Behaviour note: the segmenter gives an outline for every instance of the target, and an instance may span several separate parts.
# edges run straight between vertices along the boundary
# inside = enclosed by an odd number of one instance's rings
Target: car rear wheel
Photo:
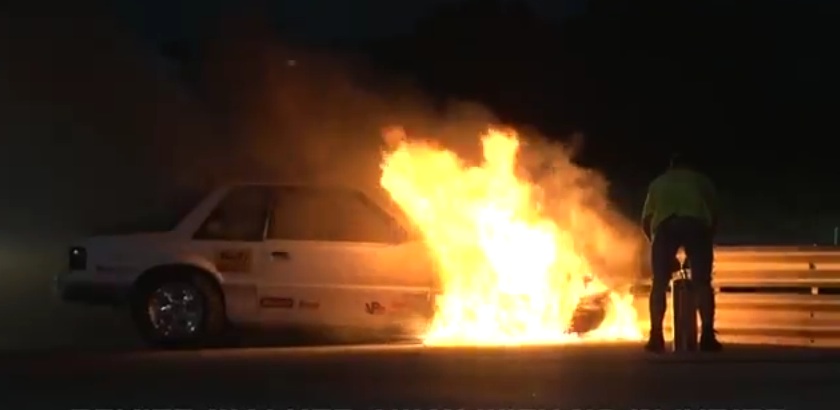
[[[224,306],[220,292],[208,279],[197,275],[172,274],[160,276],[141,284],[135,297],[132,310],[137,328],[147,343],[156,347],[173,348],[186,348],[207,346],[215,343],[223,332],[225,323]]]

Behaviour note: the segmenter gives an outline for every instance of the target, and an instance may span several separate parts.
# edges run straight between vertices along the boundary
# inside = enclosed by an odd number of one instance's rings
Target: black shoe
[[[651,334],[648,341],[644,347],[644,350],[654,353],[661,353],[665,351],[665,342],[664,338],[662,334]]]
[[[720,352],[723,348],[722,344],[717,340],[715,331],[711,331],[709,332],[704,332],[701,336],[699,346],[701,351],[710,352]]]

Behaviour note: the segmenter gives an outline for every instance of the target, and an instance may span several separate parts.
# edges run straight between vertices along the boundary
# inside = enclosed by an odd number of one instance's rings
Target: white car
[[[192,346],[213,343],[230,328],[312,326],[333,329],[353,328],[384,331],[408,336],[421,334],[433,316],[436,285],[435,268],[424,245],[400,219],[359,190],[340,187],[269,184],[237,184],[216,189],[168,231],[91,237],[73,245],[69,252],[69,269],[56,277],[56,287],[62,299],[69,302],[128,306],[142,336],[151,344],[161,346]]]

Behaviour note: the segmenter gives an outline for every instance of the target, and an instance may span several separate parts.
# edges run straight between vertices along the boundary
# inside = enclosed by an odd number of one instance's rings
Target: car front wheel
[[[133,311],[137,327],[144,339],[152,346],[174,348],[200,347],[212,343],[221,332],[224,324],[224,308],[221,296],[214,286],[205,278],[192,275],[171,275],[174,277],[153,280],[141,285],[134,301]]]

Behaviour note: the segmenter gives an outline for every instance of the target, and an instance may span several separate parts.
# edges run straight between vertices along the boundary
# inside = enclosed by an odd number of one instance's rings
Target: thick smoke
[[[641,274],[643,265],[642,254],[643,239],[637,226],[619,213],[609,200],[609,184],[603,175],[595,170],[584,168],[573,161],[583,142],[582,135],[573,135],[566,144],[548,142],[545,138],[527,137],[519,161],[525,174],[538,188],[538,201],[543,207],[542,211],[564,229],[570,231],[575,239],[576,250],[586,256],[596,274],[610,286],[620,288],[631,285]]]
[[[307,182],[339,182],[377,186],[381,148],[380,130],[383,125],[398,123],[417,132],[458,139],[476,146],[475,133],[492,120],[485,110],[465,104],[453,104],[440,111],[408,81],[385,75],[358,58],[268,43],[255,42],[252,37],[229,35],[214,48],[205,65],[205,82],[213,109],[229,113],[226,128],[230,134],[230,144],[222,148],[217,157],[226,178],[261,178]]]
[[[33,14],[26,24],[6,19],[2,23],[16,34],[0,45],[10,58],[1,79],[10,86],[5,103],[17,113],[2,124],[7,149],[2,153],[7,168],[0,176],[7,202],[2,219],[9,228],[3,241],[3,271],[18,272],[5,278],[6,303],[17,311],[51,298],[50,277],[62,267],[64,249],[71,238],[95,233],[168,208],[169,198],[184,190],[201,190],[228,180],[340,183],[358,186],[388,201],[379,186],[383,126],[398,124],[414,135],[431,137],[468,160],[480,160],[479,134],[496,119],[477,104],[435,100],[425,95],[410,79],[389,75],[372,67],[362,58],[279,44],[260,21],[244,17],[227,21],[201,48],[190,80],[183,82],[178,64],[161,58],[135,41],[111,20],[100,18],[61,19]],[[539,154],[527,164],[545,163],[551,157],[553,170],[532,173],[549,197],[548,208],[562,210],[550,203],[552,190],[575,189],[580,202],[593,205],[591,215],[551,215],[583,228],[586,218],[607,218],[616,228],[590,243],[581,243],[583,251],[616,256],[599,262],[611,273],[628,271],[630,250],[616,248],[615,235],[623,235],[624,223],[607,205],[604,180],[575,166],[560,148],[538,149],[533,144],[526,151]],[[68,307],[41,307],[40,319],[66,322]],[[30,50],[53,50],[44,54]]]

